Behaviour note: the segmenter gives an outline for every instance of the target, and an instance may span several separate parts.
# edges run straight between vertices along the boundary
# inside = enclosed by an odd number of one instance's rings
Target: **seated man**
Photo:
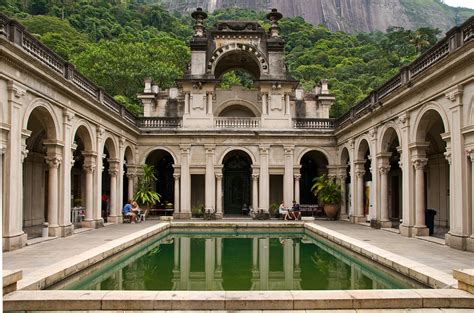
[[[300,207],[298,203],[295,202],[297,201],[293,201],[293,204],[291,212],[292,217],[296,220],[302,219],[301,218],[301,216]]]
[[[135,201],[130,200],[129,203],[128,203],[124,206],[122,211],[124,216],[129,217],[131,222],[131,223],[135,223],[136,215],[132,210],[132,203]]]

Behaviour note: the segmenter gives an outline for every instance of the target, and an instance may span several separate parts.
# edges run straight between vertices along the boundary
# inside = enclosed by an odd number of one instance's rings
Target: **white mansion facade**
[[[344,194],[340,216],[354,222],[377,220],[384,227],[398,227],[402,236],[428,235],[425,219],[425,209],[435,209],[435,229],[445,232],[446,243],[453,248],[474,251],[474,45],[473,18],[447,33],[445,38],[340,118],[329,119],[329,110],[334,100],[324,80],[312,93],[304,93],[288,75],[283,59],[284,43],[280,36],[278,24],[281,14],[273,10],[268,16],[273,25],[267,33],[255,21],[222,21],[213,29],[205,31],[203,24],[206,14],[199,10],[193,13],[195,34],[191,42],[191,63],[184,77],[177,81],[178,88],[163,90],[146,79],[144,91],[139,97],[144,105],[144,117],[136,117],[27,32],[20,24],[0,14],[0,172],[3,250],[20,249],[47,221],[50,235],[67,236],[72,234],[76,222],[73,205],[84,207],[83,226],[100,227],[104,221],[121,223],[121,205],[134,194],[133,185],[142,164],[153,164],[158,170],[157,190],[165,201],[173,204],[175,218],[190,218],[193,207],[203,207],[213,210],[219,218],[241,214],[243,206],[268,211],[272,204],[283,200],[288,207],[293,200],[306,205],[315,205],[318,201],[310,192],[311,179],[324,173],[339,179]],[[233,88],[226,90],[217,88],[222,74],[235,69],[244,70],[254,77],[254,89]],[[103,210],[102,198],[105,193],[108,199],[107,209]]]

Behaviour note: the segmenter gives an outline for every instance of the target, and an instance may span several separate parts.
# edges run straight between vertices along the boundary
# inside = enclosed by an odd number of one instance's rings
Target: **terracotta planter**
[[[336,219],[337,216],[339,211],[339,205],[337,204],[324,204],[324,211],[326,215],[328,218],[333,220]]]

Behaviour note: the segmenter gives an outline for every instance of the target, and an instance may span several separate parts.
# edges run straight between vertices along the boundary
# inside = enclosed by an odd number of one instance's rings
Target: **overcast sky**
[[[461,7],[465,7],[469,8],[474,9],[474,0],[445,0],[444,2],[449,5],[452,6],[456,7],[460,6]]]

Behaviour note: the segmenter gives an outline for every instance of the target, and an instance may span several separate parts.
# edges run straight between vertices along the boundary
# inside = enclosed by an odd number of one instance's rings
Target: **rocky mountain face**
[[[166,8],[184,13],[192,11],[199,6],[209,12],[219,9],[232,8],[244,8],[267,11],[275,7],[286,16],[302,16],[307,21],[313,24],[325,24],[329,29],[347,32],[369,32],[377,30],[384,31],[390,26],[400,26],[410,29],[421,27],[437,27],[444,31],[453,27],[456,23],[456,19],[461,22],[474,14],[474,10],[466,9],[457,9],[443,4],[441,0],[307,0],[159,0]]]

